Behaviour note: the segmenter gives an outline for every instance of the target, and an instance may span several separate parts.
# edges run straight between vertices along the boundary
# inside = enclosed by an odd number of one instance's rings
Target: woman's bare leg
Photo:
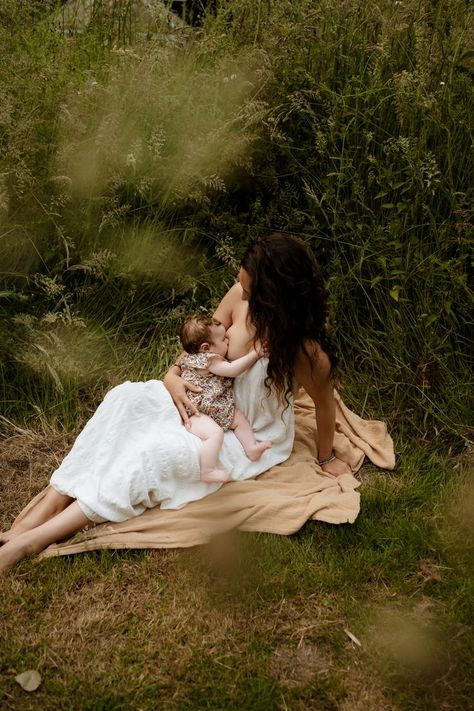
[[[27,556],[33,553],[39,553],[52,543],[57,542],[71,535],[84,528],[91,522],[80,508],[78,503],[74,500],[67,508],[37,527],[19,534],[6,543],[0,550],[0,572],[8,569]]]
[[[75,500],[70,497],[59,493],[51,486],[42,500],[24,516],[25,517],[11,527],[10,530],[0,534],[0,545],[4,544],[19,534],[37,527],[62,511]]]

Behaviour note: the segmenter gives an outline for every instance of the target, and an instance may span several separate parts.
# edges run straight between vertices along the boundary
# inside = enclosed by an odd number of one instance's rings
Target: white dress
[[[119,522],[132,518],[157,505],[167,509],[177,509],[194,500],[198,500],[217,490],[222,484],[211,484],[200,481],[199,451],[202,441],[183,426],[178,412],[162,381],[152,380],[145,382],[126,382],[110,390],[76,440],[71,450],[51,478],[51,484],[58,492],[75,498],[86,516],[96,522],[110,521]],[[269,393],[264,384],[268,360],[262,359],[235,380],[234,389],[236,405],[247,417],[258,440],[270,440],[274,445],[255,463],[247,458],[241,445],[232,431],[226,432],[220,455],[221,465],[229,471],[232,479],[239,480],[252,478],[288,458],[292,450],[294,435],[294,417],[292,403],[285,410],[273,393]]]

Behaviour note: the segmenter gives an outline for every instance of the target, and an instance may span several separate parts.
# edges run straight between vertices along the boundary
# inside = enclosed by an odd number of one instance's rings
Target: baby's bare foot
[[[225,470],[216,468],[212,470],[201,473],[201,481],[208,483],[224,483],[230,480],[229,473]]]
[[[252,461],[258,461],[261,457],[264,451],[272,447],[272,443],[268,441],[262,442],[257,442],[252,446],[246,450],[246,454],[248,458]]]

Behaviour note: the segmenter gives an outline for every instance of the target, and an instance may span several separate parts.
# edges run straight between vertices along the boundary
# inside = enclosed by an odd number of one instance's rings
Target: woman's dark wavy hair
[[[273,233],[252,245],[242,259],[241,266],[250,276],[250,288],[248,317],[255,330],[255,339],[265,344],[269,354],[269,361],[265,383],[269,387],[273,386],[280,397],[288,402],[293,380],[296,358],[306,339],[317,341],[331,361],[331,376],[335,373],[337,362],[333,347],[326,332],[327,308],[327,296],[318,267],[312,253],[304,243],[292,236],[281,233]],[[313,361],[305,349],[304,351],[313,367]]]

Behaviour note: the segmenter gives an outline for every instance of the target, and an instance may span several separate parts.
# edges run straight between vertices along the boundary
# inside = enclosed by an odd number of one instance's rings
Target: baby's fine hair
[[[219,322],[211,316],[203,314],[195,314],[188,317],[183,323],[180,329],[180,340],[183,348],[187,353],[194,354],[199,352],[199,349],[203,343],[212,341],[211,328],[214,325],[219,325]]]

